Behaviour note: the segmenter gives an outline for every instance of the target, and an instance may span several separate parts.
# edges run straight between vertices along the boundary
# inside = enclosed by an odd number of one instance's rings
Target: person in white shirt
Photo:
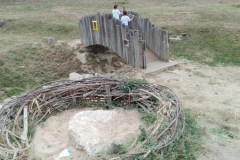
[[[128,26],[128,22],[133,20],[134,16],[133,14],[132,19],[130,19],[127,15],[127,11],[125,11],[124,10],[123,15],[121,18],[122,24],[125,24],[125,26]]]
[[[116,5],[114,5],[114,10],[112,10],[113,17],[117,19],[119,19],[119,15],[123,15],[122,14],[118,9],[118,6]]]

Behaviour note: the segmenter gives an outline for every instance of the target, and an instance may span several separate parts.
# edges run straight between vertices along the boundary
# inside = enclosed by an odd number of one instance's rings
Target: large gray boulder
[[[67,128],[68,130],[69,137],[71,141],[71,145],[78,149],[84,150],[88,155],[93,155],[101,151],[106,147],[107,143],[106,137],[103,137],[104,133],[106,136],[106,130],[100,129],[106,127],[109,121],[113,121],[112,120],[117,114],[117,112],[115,111],[95,110],[97,111],[85,111],[77,113],[70,121]]]

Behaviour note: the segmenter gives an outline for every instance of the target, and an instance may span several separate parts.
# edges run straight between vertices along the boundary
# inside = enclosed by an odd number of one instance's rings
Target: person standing
[[[117,19],[119,19],[119,15],[123,15],[122,14],[118,9],[118,6],[116,5],[114,5],[114,10],[112,10],[113,17]]]
[[[127,11],[125,11],[124,10],[123,15],[121,18],[122,24],[125,24],[125,26],[128,26],[128,22],[133,20],[134,19],[134,15],[133,15],[131,20],[127,15]]]

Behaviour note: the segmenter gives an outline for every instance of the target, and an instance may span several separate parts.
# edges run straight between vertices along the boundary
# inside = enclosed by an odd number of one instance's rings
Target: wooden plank
[[[114,18],[113,17],[112,13],[111,12],[109,15],[109,20]]]
[[[145,69],[147,68],[146,63],[146,41],[141,41],[143,42],[142,47],[142,55],[143,59],[142,57],[143,61],[143,65],[142,68]]]
[[[121,38],[120,30],[121,32],[121,26],[117,25],[116,26],[116,34],[117,32],[116,37],[116,43],[115,41],[116,45],[116,53],[122,57],[121,52],[121,44],[120,46],[121,41],[120,36]]]
[[[145,137],[147,137],[147,130],[145,126],[146,125],[140,125],[139,128],[141,132],[141,135]]]
[[[146,45],[149,49],[150,45],[150,41],[151,37],[150,35],[151,27],[152,24],[151,21],[147,21],[147,25],[145,26],[147,26],[145,30],[146,35],[147,34],[145,39],[143,40],[146,40]]]
[[[143,47],[142,49],[142,42],[143,44],[142,40],[140,40],[138,41],[139,49],[139,68],[143,69],[142,68],[143,64],[143,58],[142,54],[143,50],[142,52]]]
[[[163,33],[164,37],[163,35],[164,40],[163,45],[164,45],[163,49],[164,47],[163,52],[164,50],[164,60],[165,62],[169,62],[169,47],[168,38],[168,34],[166,30],[165,29]]]
[[[160,60],[162,60],[163,62],[164,58],[164,48],[163,45],[164,47],[163,43],[164,39],[163,41],[163,31],[165,31],[161,29],[160,36]]]
[[[155,30],[153,26],[151,29],[151,36],[150,34],[151,38],[151,42],[150,46],[151,48],[151,50],[154,54],[154,32]]]
[[[109,85],[105,85],[105,89],[106,95],[110,95],[110,86]],[[108,96],[107,98],[107,102],[108,106],[111,106],[112,105],[112,101],[111,97]]]
[[[138,32],[135,32],[134,35],[134,44],[135,58],[135,68],[139,68],[139,45],[138,40],[139,42],[139,36]]]
[[[119,24],[120,36],[120,54],[123,59],[123,38],[124,36],[122,30],[123,27],[120,25]]]
[[[149,33],[148,37],[149,41],[148,44],[149,42],[149,47],[148,45],[149,50],[153,51],[152,50],[151,46],[152,48],[152,27],[149,28]]]
[[[139,17],[140,16],[136,15],[133,20],[134,22],[134,28],[133,26],[134,30],[138,30],[138,25]]]
[[[131,34],[130,33],[126,33],[126,38],[129,42],[129,47],[126,48],[126,51],[127,63],[128,64],[130,65],[130,54],[131,50],[130,45],[130,38]]]
[[[118,20],[114,18],[112,19],[113,21],[113,37],[112,42],[113,40],[112,45],[112,49],[116,54],[117,52],[117,43],[116,39],[117,35],[117,29],[116,20]]]
[[[102,32],[101,23],[101,14],[102,13],[98,12],[96,14],[96,20],[98,24],[98,30],[97,31],[93,31],[95,32],[96,40],[96,44],[102,45],[101,38],[101,30]]]
[[[143,40],[146,40],[148,38],[147,29],[148,29],[147,26],[148,19],[146,19],[148,18],[144,19],[144,30],[145,36]]]
[[[122,142],[118,140],[114,140],[111,145],[110,149],[110,153],[111,155],[115,154],[119,151],[120,147],[122,144]]]
[[[121,25],[122,23],[120,19],[117,19],[116,22],[117,25]]]
[[[101,44],[104,46],[106,46],[106,41],[105,36],[106,38],[105,33],[105,26],[104,19],[105,15],[103,13],[101,16]]]
[[[133,30],[133,21],[129,21],[131,22],[128,22],[128,28],[132,30]],[[132,14],[129,14],[129,18],[131,19],[132,18]]]
[[[112,51],[113,49],[113,19],[107,21],[109,21],[109,28],[108,32],[109,40],[109,47]]]
[[[83,44],[86,44],[85,40],[86,38],[83,24],[83,18],[79,20],[79,26],[78,24],[79,28],[79,35],[80,39]]]
[[[89,20],[90,22],[90,17],[88,16],[84,18],[85,24],[87,26],[85,26],[87,38],[88,44],[87,46],[92,45],[92,39],[90,27],[90,23]]]
[[[135,69],[135,58],[134,43],[134,36],[130,36],[130,45],[129,43],[130,47],[129,57],[130,65],[133,66]]]
[[[92,21],[96,21],[96,16],[92,15],[94,16],[90,16],[89,20],[90,26],[90,28],[89,28],[91,32],[92,42],[91,46],[92,45],[95,45],[96,44],[95,33],[93,29],[93,25]]]
[[[128,33],[132,34],[130,35],[133,36],[134,36],[134,31],[129,29],[128,28]]]
[[[110,48],[110,43],[109,28],[109,14],[105,14],[104,17],[104,25],[105,35],[106,47]]]
[[[28,106],[24,106],[23,117],[23,131],[21,136],[22,140],[23,148],[26,148],[28,145],[28,136],[27,138],[28,130]]]
[[[157,51],[159,46],[158,42],[157,38],[158,40],[157,29],[159,27],[155,27],[154,30],[154,52],[156,56],[158,56],[158,52]]]
[[[138,24],[139,36],[142,40],[142,34],[143,36],[142,29],[142,20],[143,20],[140,16],[138,22]]]
[[[86,27],[87,26],[85,18],[83,18],[81,23],[82,29],[82,30],[84,33],[83,32],[84,38],[83,44],[86,46],[90,45],[89,44],[89,40],[88,35],[89,33]]]
[[[157,36],[157,41],[156,39],[158,47],[157,48],[157,53],[156,54],[159,59],[160,59],[161,53],[161,48],[160,50],[161,46],[161,39],[160,41],[161,33],[161,29],[159,28],[157,28],[157,34],[156,32]]]
[[[126,51],[128,47],[126,47],[124,43],[124,38],[126,41],[127,36],[126,38],[126,28],[125,27],[121,27],[122,42],[121,44],[123,45],[121,45],[122,49],[122,58],[123,58],[125,62],[127,62],[127,58]]]
[[[81,18],[78,23],[79,35],[80,40],[83,42],[84,38],[83,39],[83,34],[81,24]]]

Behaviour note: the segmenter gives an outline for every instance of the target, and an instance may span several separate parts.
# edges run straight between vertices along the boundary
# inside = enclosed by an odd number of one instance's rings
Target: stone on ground
[[[86,78],[88,78],[96,76],[102,76],[100,74],[96,73],[93,74],[95,75],[91,74],[81,74],[81,75],[75,72],[73,72],[69,74],[69,80],[80,80]]]
[[[84,150],[89,155],[93,155],[103,150],[106,145],[106,140],[103,136],[102,138],[103,132],[107,132],[99,129],[103,127],[117,115],[117,111],[110,111],[98,110],[96,111],[85,111],[77,113],[70,121],[68,125],[68,131],[69,137],[71,141],[71,145],[78,149]]]

